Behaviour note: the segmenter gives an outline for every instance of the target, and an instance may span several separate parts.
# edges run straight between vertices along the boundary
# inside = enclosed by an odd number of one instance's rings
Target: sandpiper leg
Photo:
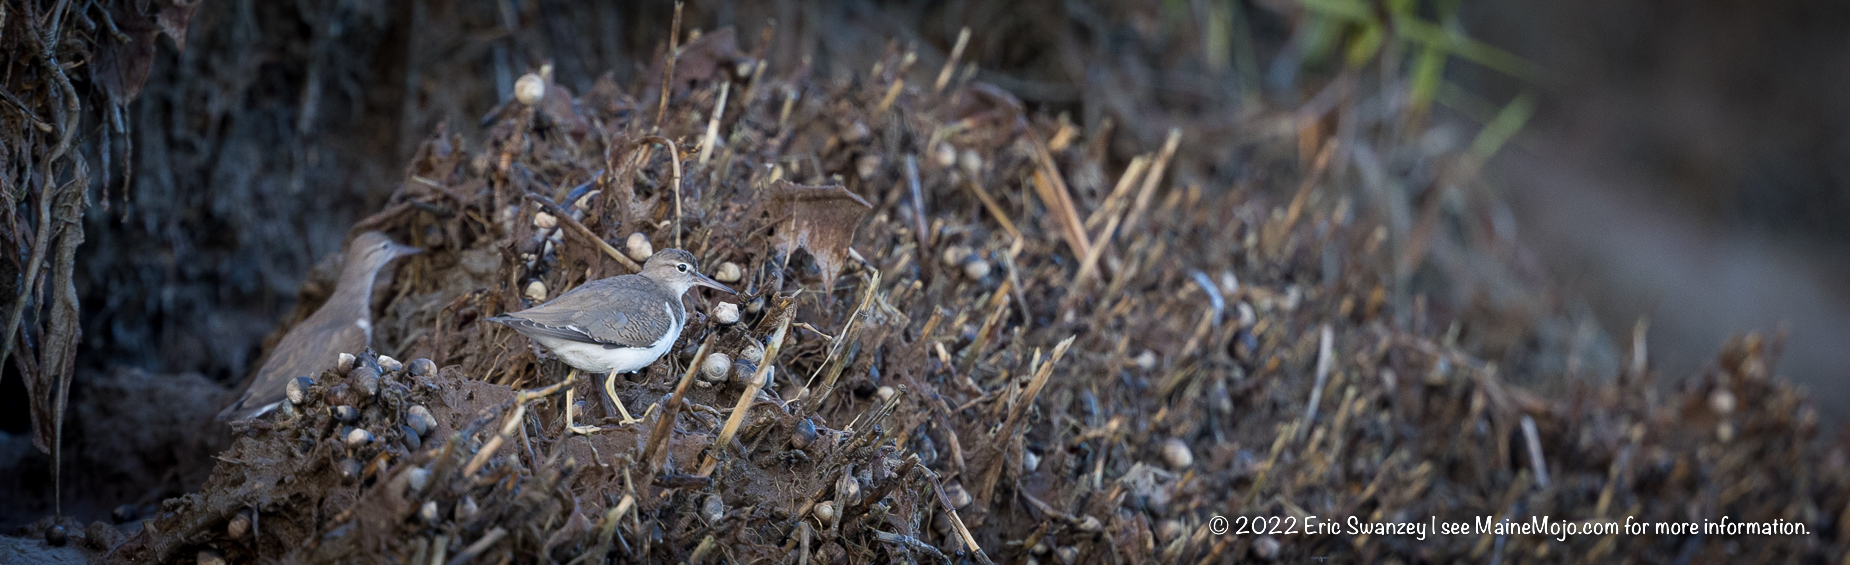
[[[619,425],[626,425],[634,423],[641,422],[642,420],[632,417],[627,411],[621,398],[617,396],[614,390],[614,383],[617,377],[617,372],[611,372],[606,375],[604,384],[605,390],[610,399],[617,407],[623,418]]]
[[[573,424],[575,407],[574,397],[575,387],[567,388],[565,401],[566,411],[566,417],[565,428],[568,432],[586,435],[600,431],[600,428],[593,426],[578,426]],[[575,381],[578,370],[574,368],[568,376],[567,381]]]

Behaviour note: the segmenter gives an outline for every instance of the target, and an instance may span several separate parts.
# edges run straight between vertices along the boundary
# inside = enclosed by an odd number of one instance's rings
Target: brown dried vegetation
[[[1066,121],[1029,115],[1003,90],[957,78],[941,90],[907,80],[914,57],[894,50],[871,74],[843,83],[776,78],[721,31],[689,44],[685,59],[625,90],[607,80],[582,98],[549,83],[542,103],[499,108],[484,147],[472,150],[441,130],[422,145],[387,208],[353,228],[383,230],[426,251],[400,266],[375,339],[442,369],[386,371],[376,393],[345,375],[324,374],[294,413],[246,425],[201,492],[170,501],[111,557],[118,562],[171,561],[209,549],[235,562],[820,562],[1195,562],[1322,557],[1361,561],[1669,559],[1696,551],[1776,561],[1843,558],[1850,491],[1841,444],[1816,441],[1818,421],[1799,393],[1771,375],[1780,341],[1749,336],[1727,346],[1711,371],[1664,395],[1641,365],[1610,382],[1575,382],[1548,396],[1505,382],[1498,367],[1460,344],[1451,310],[1405,295],[1405,271],[1425,250],[1391,254],[1384,223],[1350,204],[1352,177],[1328,174],[1336,141],[1287,113],[1243,118],[1256,133],[1247,141],[1255,179],[1296,189],[1283,203],[1252,186],[1174,185],[1164,174],[1204,151],[1178,152],[1179,135],[1122,165]],[[589,436],[565,436],[557,395],[519,393],[552,385],[566,372],[513,332],[480,319],[533,304],[522,292],[537,280],[549,295],[634,268],[610,244],[638,231],[662,247],[678,241],[709,271],[724,261],[745,266],[738,297],[693,293],[688,328],[674,351],[641,375],[619,376],[619,398],[645,421]],[[1207,530],[1212,516],[1360,517],[1373,522],[1506,518],[1801,521],[1814,535],[1789,537],[1547,536],[1215,536]],[[707,352],[750,360],[771,385],[743,376],[712,387],[686,385]],[[729,299],[742,303],[743,323],[720,325],[701,314]],[[1067,179],[1109,171],[1120,178],[1075,188]],[[601,398],[601,383],[579,381],[580,398]],[[673,78],[658,114],[662,77]]]

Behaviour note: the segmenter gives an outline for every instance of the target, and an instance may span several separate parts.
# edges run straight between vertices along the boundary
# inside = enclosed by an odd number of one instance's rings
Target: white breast
[[[548,338],[539,338],[540,342],[567,364],[589,373],[621,373],[634,372],[648,366],[658,359],[672,347],[683,327],[683,321],[677,321],[671,327],[669,332],[645,349],[625,348],[606,348],[602,345]],[[673,319],[672,310],[664,303],[664,308]]]

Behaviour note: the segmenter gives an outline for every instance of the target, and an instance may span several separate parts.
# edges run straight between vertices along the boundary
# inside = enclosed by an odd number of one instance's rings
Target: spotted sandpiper
[[[285,334],[237,401],[219,413],[219,420],[240,420],[258,417],[274,409],[285,399],[287,381],[299,376],[315,376],[336,366],[340,353],[358,353],[369,347],[372,332],[371,315],[372,290],[377,273],[396,258],[421,252],[416,248],[398,244],[382,233],[369,231],[361,234],[348,245],[342,269],[334,291],[320,308]]]
[[[510,327],[539,343],[574,369],[566,380],[575,379],[578,372],[607,373],[603,389],[622,414],[624,425],[640,421],[630,415],[613,388],[617,373],[635,372],[651,364],[671,348],[685,326],[686,312],[680,297],[693,286],[704,286],[732,293],[736,292],[695,270],[693,255],[680,249],[666,249],[649,256],[639,274],[617,276],[591,281],[539,306],[487,319]],[[594,426],[572,425],[572,391],[567,388],[567,430],[585,435],[599,430]]]

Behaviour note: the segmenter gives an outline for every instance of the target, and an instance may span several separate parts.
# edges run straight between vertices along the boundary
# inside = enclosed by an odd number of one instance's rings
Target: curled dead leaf
[[[781,179],[772,189],[767,209],[772,222],[777,226],[771,242],[786,258],[797,248],[802,248],[812,256],[820,270],[825,288],[831,288],[845,261],[855,233],[862,219],[873,208],[867,201],[841,185],[813,186],[799,185]]]
[[[149,75],[155,56],[155,39],[163,32],[172,39],[177,51],[184,52],[188,28],[201,0],[172,0],[149,3],[131,3],[105,8],[126,41],[100,40],[96,42],[94,78],[116,104],[127,104],[138,96]]]
[[[202,0],[173,0],[169,2],[159,3],[156,16],[161,31],[169,36],[174,42],[177,50],[181,52],[185,50],[187,32],[190,22]]]
[[[134,11],[133,6],[110,10],[121,31],[129,40],[125,42],[110,40],[97,42],[93,76],[114,103],[123,104],[133,101],[138,95],[148,77],[155,54],[155,41],[161,29],[150,18]]]

